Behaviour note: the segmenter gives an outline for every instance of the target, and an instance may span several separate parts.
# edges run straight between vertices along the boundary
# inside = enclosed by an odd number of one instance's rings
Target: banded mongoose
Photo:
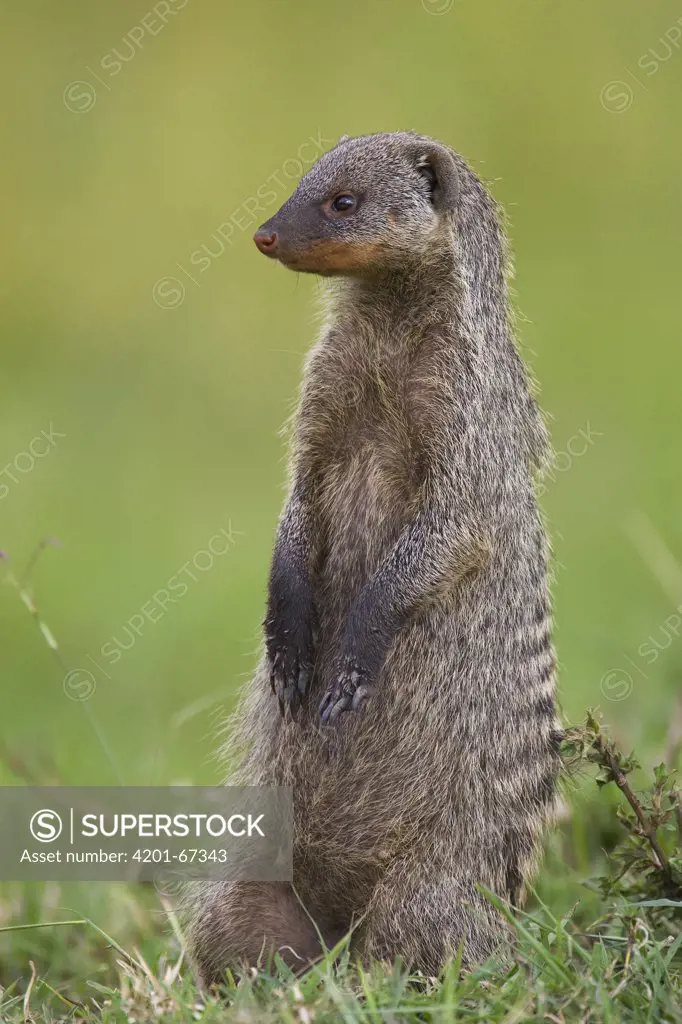
[[[399,132],[343,139],[302,178],[294,193],[254,236],[260,250],[290,269],[329,277],[327,322],[307,361],[293,432],[289,495],[279,525],[271,569],[263,657],[234,721],[229,750],[238,742],[246,753],[230,782],[293,785],[295,805],[294,883],[206,883],[190,927],[196,961],[204,983],[218,981],[227,965],[256,962],[277,950],[293,968],[304,967],[321,953],[319,934],[329,946],[355,925],[350,946],[363,958],[401,959],[431,976],[462,946],[466,967],[492,955],[506,936],[502,919],[478,889],[479,883],[517,905],[536,864],[543,830],[552,817],[559,769],[560,726],[555,709],[547,540],[534,495],[534,475],[546,456],[547,434],[513,339],[506,285],[505,242],[493,199],[461,157],[429,137]]]

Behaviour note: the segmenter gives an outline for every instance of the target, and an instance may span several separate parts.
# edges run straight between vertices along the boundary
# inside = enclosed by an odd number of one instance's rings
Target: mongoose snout
[[[278,236],[276,232],[264,231],[261,229],[254,234],[254,241],[259,250],[267,256],[274,257],[277,255],[277,250]]]

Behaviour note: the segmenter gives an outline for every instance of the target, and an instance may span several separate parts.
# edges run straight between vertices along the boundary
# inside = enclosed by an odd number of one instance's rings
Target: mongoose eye
[[[356,200],[352,195],[346,194],[340,194],[331,202],[331,209],[336,213],[347,213],[353,210],[356,206]]]

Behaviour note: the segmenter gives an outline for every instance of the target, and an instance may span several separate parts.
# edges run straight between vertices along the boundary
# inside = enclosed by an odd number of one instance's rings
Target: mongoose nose
[[[278,236],[276,232],[267,232],[257,231],[254,235],[254,241],[261,252],[269,256],[275,255],[278,241]]]

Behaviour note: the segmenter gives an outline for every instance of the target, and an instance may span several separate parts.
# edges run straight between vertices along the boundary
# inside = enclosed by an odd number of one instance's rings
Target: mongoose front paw
[[[312,667],[312,659],[308,660],[302,653],[293,646],[288,645],[276,650],[270,661],[270,680],[272,691],[277,697],[279,702],[280,712],[284,716],[287,705],[294,714],[307,691],[311,677]]]
[[[266,623],[266,645],[269,663],[271,687],[279,702],[280,712],[284,716],[287,706],[294,715],[306,693],[312,676],[314,660],[314,634],[313,615],[312,611],[308,615],[289,624],[281,620],[275,621],[268,619]]]
[[[366,699],[372,695],[374,689],[369,678],[370,674],[350,658],[345,658],[336,681],[327,689],[319,708],[322,724],[327,725],[335,724],[343,712],[359,710]]]

